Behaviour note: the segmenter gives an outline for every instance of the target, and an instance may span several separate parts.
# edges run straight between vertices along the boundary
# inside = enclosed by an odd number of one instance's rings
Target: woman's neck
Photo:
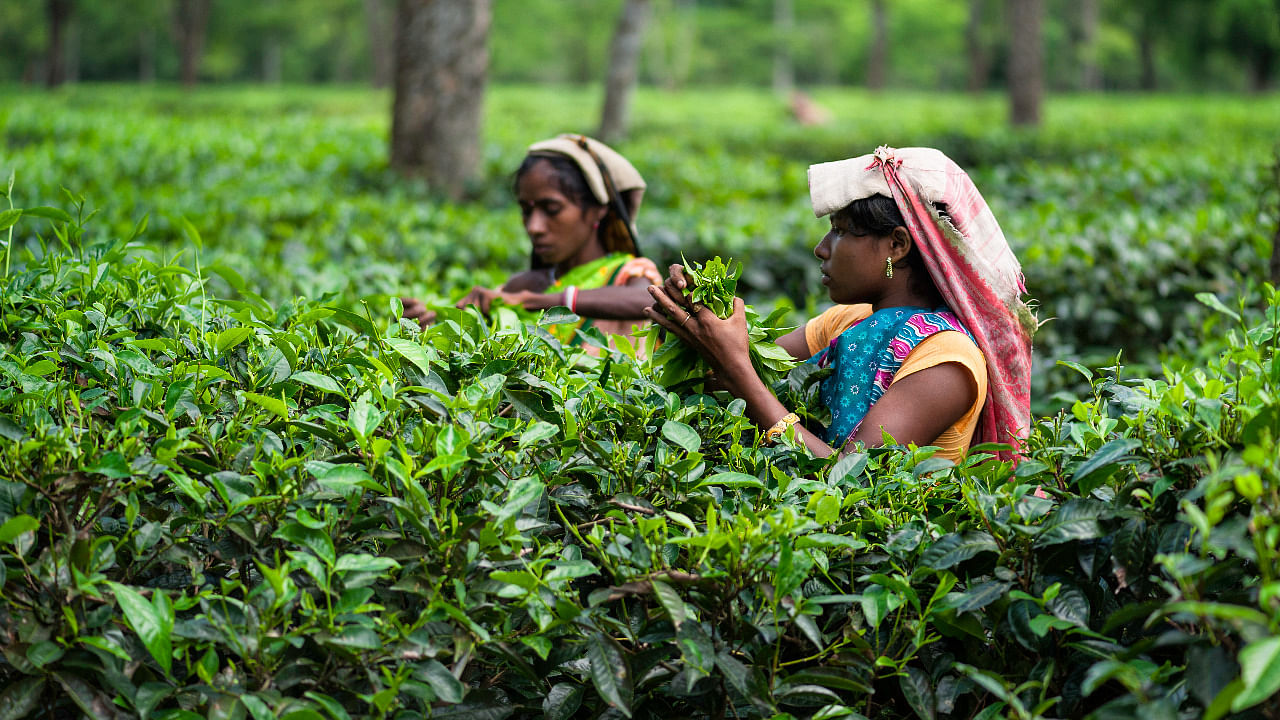
[[[901,307],[917,307],[934,308],[945,304],[941,294],[934,288],[930,288],[931,292],[918,292],[914,287],[913,278],[907,273],[903,273],[907,277],[902,277],[900,283],[896,283],[878,300],[871,303],[873,312],[886,308]]]
[[[574,268],[594,261],[606,255],[602,245],[596,240],[583,246],[576,254],[553,267],[552,274],[553,281],[562,277]]]

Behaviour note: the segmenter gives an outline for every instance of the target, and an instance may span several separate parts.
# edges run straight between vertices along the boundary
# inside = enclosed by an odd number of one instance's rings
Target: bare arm
[[[747,415],[762,429],[771,427],[789,412],[758,376],[750,363],[743,301],[735,298],[734,313],[722,321],[709,310],[692,306],[683,292],[684,277],[675,266],[666,284],[651,288],[656,303],[647,313],[648,317],[696,348],[713,368],[723,388],[746,403]],[[858,431],[840,451],[849,452],[858,440],[868,446],[881,446],[886,432],[899,443],[930,444],[945,430],[960,419],[976,398],[977,389],[965,368],[955,363],[945,363],[912,374],[891,385],[867,415]],[[797,426],[797,434],[815,456],[827,456],[836,451],[807,429]]]
[[[626,285],[580,290],[576,302],[576,313],[583,317],[606,319],[639,320],[645,318],[644,309],[652,305],[653,300],[647,289],[649,282],[643,278],[637,277],[631,279]],[[524,308],[531,310],[539,310],[565,305],[565,297],[563,292],[545,294],[524,300]]]
[[[787,352],[796,360],[801,361],[809,359],[813,354],[809,349],[806,334],[806,328],[807,324],[805,324],[787,334],[779,338],[776,342],[777,345]]]

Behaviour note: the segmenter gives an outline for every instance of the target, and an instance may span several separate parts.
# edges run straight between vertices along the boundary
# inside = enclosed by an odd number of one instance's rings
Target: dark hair
[[[567,156],[557,153],[529,153],[514,174],[512,186],[513,193],[518,193],[518,186],[521,178],[539,162],[544,161],[550,165],[555,183],[558,190],[580,208],[585,209],[603,205],[595,199],[581,170],[575,162]]]
[[[522,177],[538,163],[544,161],[550,165],[557,190],[582,210],[605,206],[596,200],[579,166],[567,156],[552,152],[534,152],[527,155],[513,176],[512,188],[514,193],[518,193],[518,186]],[[598,226],[597,235],[606,253],[621,252],[638,254],[629,234],[614,209],[606,206],[608,211]],[[531,252],[530,269],[540,269],[547,266],[535,254]],[[630,206],[632,200],[624,194],[622,201]]]
[[[882,194],[878,194],[857,200],[833,214],[833,218],[844,222],[854,233],[887,236],[899,227],[906,227],[906,223],[894,200]],[[913,240],[912,248],[904,260],[911,272],[913,293],[934,299],[940,305],[942,298],[925,264],[917,243]],[[935,207],[944,218],[948,218],[946,204],[934,202]]]

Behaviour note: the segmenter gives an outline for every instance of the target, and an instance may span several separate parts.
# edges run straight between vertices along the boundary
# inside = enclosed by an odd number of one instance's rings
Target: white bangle
[[[564,291],[564,302],[571,312],[576,313],[576,305],[579,289],[575,286],[568,286]]]

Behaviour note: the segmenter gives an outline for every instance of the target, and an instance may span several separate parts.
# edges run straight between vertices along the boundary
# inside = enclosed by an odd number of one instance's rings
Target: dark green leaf
[[[449,703],[461,703],[464,693],[464,688],[461,682],[442,664],[432,658],[419,665],[424,672],[427,681],[440,699]]]
[[[19,677],[6,687],[0,695],[0,720],[19,720],[31,714],[38,706],[45,682],[43,677]]]
[[[949,569],[983,552],[998,552],[999,549],[991,535],[982,531],[967,531],[959,534],[955,533],[944,536],[935,542],[921,555],[921,561],[924,565],[939,570]]]
[[[906,699],[916,716],[924,720],[932,720],[936,717],[934,693],[927,674],[923,670],[908,666],[904,674],[899,675],[900,686]]]
[[[584,692],[582,686],[571,683],[558,683],[551,688],[544,699],[542,706],[545,720],[570,720],[581,706]]]
[[[592,682],[600,696],[611,706],[618,709],[627,717],[631,717],[632,681],[629,668],[625,657],[612,639],[598,635],[591,635],[587,641],[587,657],[590,663],[590,671]]]

